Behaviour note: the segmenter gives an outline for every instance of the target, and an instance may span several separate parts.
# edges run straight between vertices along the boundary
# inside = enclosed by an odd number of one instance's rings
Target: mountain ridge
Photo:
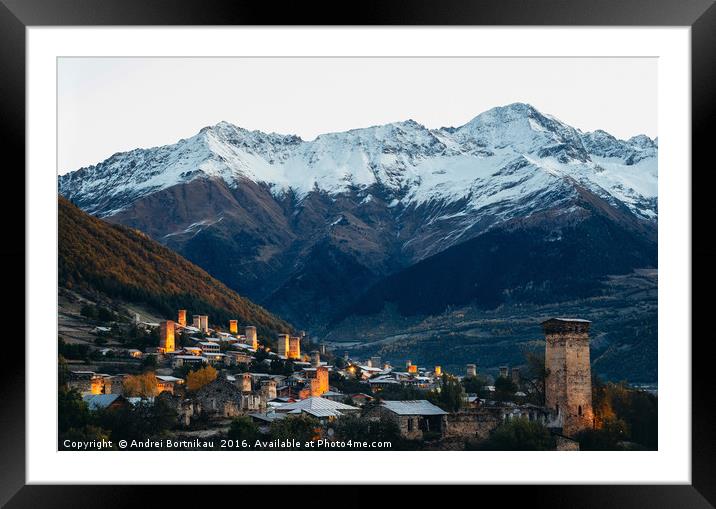
[[[173,144],[115,154],[101,163],[77,170],[59,177],[60,194],[78,200],[84,209],[100,217],[113,215],[139,196],[200,177],[219,177],[234,185],[243,178],[267,184],[275,194],[293,191],[302,196],[316,188],[332,193],[345,191],[351,184],[362,188],[379,183],[395,191],[421,182],[432,168],[418,168],[412,172],[410,167],[430,157],[472,157],[467,163],[477,164],[480,159],[498,157],[497,164],[487,164],[486,170],[496,169],[528,153],[544,158],[554,157],[560,162],[600,163],[591,161],[583,141],[598,150],[595,155],[607,157],[626,154],[628,166],[655,155],[656,144],[643,134],[622,141],[602,131],[583,133],[523,102],[487,110],[460,127],[429,129],[411,120],[318,135],[313,141],[305,141],[297,136],[246,130],[224,121],[202,128],[196,135]],[[434,187],[421,194],[412,196],[417,201],[433,196]],[[125,182],[127,176],[135,176],[134,189]],[[516,149],[502,155],[495,152],[508,146]],[[81,185],[96,182],[101,175],[101,186]],[[116,197],[109,203],[103,203],[107,196]],[[136,175],[141,167],[147,168],[143,175]],[[298,173],[308,173],[308,180],[302,178]],[[445,182],[438,178],[436,184],[444,186]],[[91,197],[93,190],[103,195]],[[537,158],[530,158],[529,162],[535,164]]]
[[[412,120],[321,135],[308,142],[296,136],[249,131],[221,121],[176,144],[115,155],[99,164],[59,177],[59,191],[83,209],[106,220],[144,231],[242,294],[274,310],[302,328],[321,327],[350,308],[370,286],[417,263],[497,229],[519,228],[536,240],[532,248],[558,246],[564,229],[596,213],[646,241],[645,248],[656,251],[658,142],[642,135],[622,141],[602,131],[582,132],[527,104],[516,103],[486,111],[459,127],[429,129]],[[535,229],[539,217],[553,221],[552,227]],[[617,251],[620,246],[606,245],[608,254]]]

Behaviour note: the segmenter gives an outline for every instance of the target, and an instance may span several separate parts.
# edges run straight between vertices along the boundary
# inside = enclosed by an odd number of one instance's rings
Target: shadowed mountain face
[[[238,292],[262,304],[299,327],[322,333],[345,317],[379,311],[385,304],[396,304],[402,313],[440,313],[448,304],[469,303],[488,308],[517,300],[547,302],[599,291],[598,277],[656,265],[657,143],[643,135],[621,141],[604,132],[583,133],[525,104],[515,104],[487,111],[461,127],[430,129],[410,121],[323,135],[309,142],[297,137],[248,131],[223,122],[174,145],[116,154],[100,164],[59,177],[59,192],[87,211],[113,222],[137,228],[178,252]]]

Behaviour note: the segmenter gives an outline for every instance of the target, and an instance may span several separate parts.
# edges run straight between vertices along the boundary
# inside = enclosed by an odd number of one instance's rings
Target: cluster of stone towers
[[[301,341],[301,336],[292,336],[288,334],[278,334],[277,341],[278,344],[277,349],[277,354],[288,359],[301,359],[301,349],[300,345]]]

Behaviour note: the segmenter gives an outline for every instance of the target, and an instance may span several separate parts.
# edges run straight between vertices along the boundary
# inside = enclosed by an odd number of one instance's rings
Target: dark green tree
[[[517,390],[517,386],[510,378],[504,377],[498,377],[495,381],[495,391],[494,398],[498,401],[512,401]]]
[[[321,428],[319,421],[312,417],[304,415],[298,415],[296,416],[291,416],[272,422],[270,429],[270,435],[272,439],[281,440],[296,440],[302,442],[306,442],[317,439]]]
[[[90,421],[90,416],[89,411],[79,392],[73,389],[69,390],[61,388],[58,393],[58,428],[61,433],[67,431],[72,428],[81,429],[85,427]]]
[[[229,439],[239,441],[246,440],[249,445],[253,446],[256,440],[260,437],[260,433],[258,427],[249,416],[239,416],[232,421],[227,435]]]
[[[492,433],[489,438],[480,445],[480,448],[484,450],[551,450],[555,448],[555,442],[548,429],[540,423],[523,418],[519,418],[505,422],[497,427]]]
[[[440,388],[429,392],[427,396],[429,401],[435,404],[447,412],[456,412],[464,405],[465,397],[465,393],[462,385],[456,378],[443,373]]]

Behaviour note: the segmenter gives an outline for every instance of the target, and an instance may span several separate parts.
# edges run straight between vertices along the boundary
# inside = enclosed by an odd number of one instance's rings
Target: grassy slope
[[[186,308],[189,314],[209,314],[211,322],[228,327],[229,318],[236,318],[243,324],[254,324],[260,334],[267,335],[292,330],[290,325],[249,300],[240,296],[198,267],[137,230],[110,224],[87,214],[62,197],[58,197],[59,237],[58,264],[59,286],[81,291],[100,292],[110,297],[120,298],[148,306],[167,318],[174,317],[177,309]]]

